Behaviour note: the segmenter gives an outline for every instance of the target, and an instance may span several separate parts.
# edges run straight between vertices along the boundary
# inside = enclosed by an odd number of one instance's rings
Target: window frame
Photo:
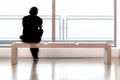
[[[52,42],[56,42],[57,40],[56,40],[56,0],[52,0],[52,6],[51,7],[52,8],[52,36],[51,37],[53,38],[51,40]],[[113,4],[115,5],[113,7],[114,7],[114,44],[113,47],[116,47],[116,43],[117,43],[117,0],[113,0],[114,1]],[[9,18],[10,15],[0,15],[0,16],[3,16],[3,17],[0,17],[0,19],[6,19]],[[62,31],[60,30],[60,35],[61,35],[60,38],[64,41],[64,36],[66,36],[61,33],[62,32],[64,33],[64,30],[62,30]],[[2,43],[10,43],[8,42],[9,40],[7,41],[7,40],[0,40],[0,44],[2,44]],[[19,41],[19,40],[10,40],[10,42]],[[15,16],[18,16],[19,17],[19,15],[15,15]],[[63,29],[63,28],[60,28],[60,29]],[[13,18],[11,17],[11,19]],[[20,18],[18,18],[19,20]],[[14,15],[13,15],[14,16]],[[61,25],[62,26],[62,25]]]

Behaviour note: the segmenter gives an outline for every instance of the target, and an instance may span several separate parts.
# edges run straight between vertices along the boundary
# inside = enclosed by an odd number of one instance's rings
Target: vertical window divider
[[[65,37],[65,21],[63,16],[62,18],[62,40],[64,41],[65,40],[64,35]]]
[[[114,45],[116,48],[117,38],[117,0],[114,0]]]
[[[56,35],[55,30],[55,0],[52,0],[52,42],[55,42],[55,33]]]

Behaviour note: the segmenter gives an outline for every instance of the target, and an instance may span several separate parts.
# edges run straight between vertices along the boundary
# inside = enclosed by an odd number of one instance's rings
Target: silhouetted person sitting
[[[41,40],[42,34],[43,36],[43,32],[42,25],[43,21],[38,15],[37,17],[38,11],[37,7],[32,7],[29,12],[30,14],[31,15],[24,16],[22,21],[23,27],[23,32],[21,36],[20,35],[20,40],[21,38],[23,42],[30,43],[39,43]],[[39,48],[30,48],[30,50],[32,54],[34,61],[38,60],[38,56]]]

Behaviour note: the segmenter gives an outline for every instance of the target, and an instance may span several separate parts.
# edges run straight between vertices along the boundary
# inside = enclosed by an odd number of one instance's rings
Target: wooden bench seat
[[[111,45],[109,43],[105,42],[82,42],[78,43],[70,42],[55,42],[41,43],[26,43],[20,42],[16,42],[12,44],[12,53],[11,57],[12,59],[11,64],[17,64],[18,57],[17,54],[17,48],[104,48],[105,49],[104,58],[104,62],[108,65],[112,64],[111,63]]]

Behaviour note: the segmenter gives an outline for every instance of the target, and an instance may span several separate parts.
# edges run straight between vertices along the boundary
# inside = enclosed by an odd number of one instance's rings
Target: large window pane
[[[48,16],[44,16],[42,17],[44,21],[43,25],[45,25],[43,27],[44,31],[43,38],[42,36],[43,41],[50,41],[52,36],[52,21],[51,23],[52,17]],[[56,40],[60,40],[61,38],[61,34],[60,36],[61,30],[60,28],[61,24],[61,16],[56,16],[55,23],[56,21],[56,26],[55,24],[56,28]]]
[[[97,17],[91,18],[89,17],[82,19],[84,17],[74,17],[70,18],[72,17],[67,17],[66,20],[67,24],[66,28],[67,26],[67,30],[66,32],[68,41],[69,39],[73,40],[71,39],[75,40],[78,39],[76,40],[83,39],[89,39],[87,40],[91,39],[90,40],[94,39],[101,40],[108,39],[112,39],[113,41],[114,37],[113,32],[114,32],[114,28],[113,25],[114,27],[114,22],[112,17],[106,17],[108,18],[104,17],[101,18]],[[73,32],[74,31],[76,32]]]
[[[56,0],[56,8],[57,12],[55,13],[62,15],[66,15],[64,16],[69,15],[113,15],[114,13],[113,9],[114,11],[114,0]]]
[[[74,41],[72,42],[79,41],[106,41],[114,44],[115,39],[114,36],[115,32],[114,23],[114,0],[56,0],[56,17],[55,34],[56,41]],[[42,41],[51,41],[52,35],[52,0],[2,0],[4,1],[0,1],[0,26],[2,27],[0,31],[1,31],[0,36],[0,40],[9,40],[7,39],[19,40],[19,35],[22,34],[22,17],[29,14],[29,9],[33,6],[37,6],[39,10],[39,11],[38,15],[42,18],[43,18],[44,23],[43,24],[44,33],[42,39]],[[12,25],[12,29],[11,27]]]
[[[61,25],[62,32],[61,30],[62,40],[65,41],[82,42],[94,42],[92,41],[101,42],[108,42],[114,44],[114,33],[115,35],[114,28],[115,30],[114,21],[114,0],[56,0],[56,15],[60,15],[62,19],[61,18],[62,26]]]
[[[51,13],[52,9],[52,6],[51,8],[52,4],[52,1],[50,0],[4,0],[0,1],[0,15],[27,15],[28,14],[28,10],[33,6],[34,6],[38,7],[39,11],[39,13],[37,14],[42,15],[51,15],[52,11]]]
[[[9,20],[4,19],[6,20],[0,19],[0,39],[5,40],[15,39],[13,40],[19,39],[20,34],[21,36],[22,31],[21,20],[17,19],[19,20],[13,19],[14,20],[10,19],[11,20],[7,19]]]
[[[34,6],[38,7],[39,12],[38,13],[38,17],[39,15],[42,19],[43,17],[43,25],[44,33],[42,38],[43,42],[45,40],[51,40],[52,36],[51,37],[52,30],[51,32],[52,28],[52,23],[51,25],[52,21],[52,0],[2,0],[4,1],[0,1],[0,29],[1,27],[0,32],[0,40],[7,40],[11,39],[12,40],[19,40],[19,37],[22,33],[22,20],[23,16],[28,15],[29,15],[29,11],[32,6]]]

